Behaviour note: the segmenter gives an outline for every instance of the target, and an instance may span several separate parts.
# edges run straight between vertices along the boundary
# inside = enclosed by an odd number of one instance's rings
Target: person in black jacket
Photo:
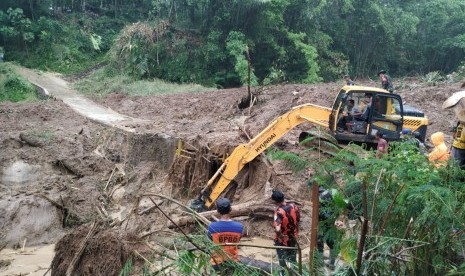
[[[344,75],[344,77],[343,78],[346,83],[346,85],[353,86],[356,84],[354,82],[349,75]]]
[[[391,81],[391,78],[387,75],[385,70],[382,70],[378,72],[378,76],[381,81],[382,88],[392,93],[394,92],[394,88]]]
[[[319,253],[324,253],[324,243],[330,248],[329,266],[333,270],[335,263],[335,243],[334,236],[335,224],[337,217],[333,210],[332,206],[333,202],[333,198],[331,192],[320,186],[319,189],[319,221],[318,240],[317,244]]]

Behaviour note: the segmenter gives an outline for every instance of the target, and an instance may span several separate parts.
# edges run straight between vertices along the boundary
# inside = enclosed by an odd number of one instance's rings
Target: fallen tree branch
[[[232,210],[229,215],[232,217],[244,216],[255,217],[259,216],[262,217],[264,216],[267,217],[271,216],[275,211],[275,207],[270,205],[265,205],[262,203],[257,203],[245,203],[232,206]],[[196,222],[196,218],[191,216],[184,216],[173,219],[177,225],[181,226],[185,226]],[[215,210],[199,213],[204,217],[209,220],[215,220],[214,218],[217,213],[218,212]],[[168,228],[173,228],[175,225],[169,225]]]
[[[153,206],[147,207],[147,208],[143,210],[138,212],[138,215],[141,215],[149,213],[150,211],[156,208],[156,207],[154,204]],[[160,203],[157,204],[160,206],[162,206],[165,201],[166,200],[161,200]]]
[[[186,206],[180,202],[174,199],[164,195],[160,194],[150,193],[146,193],[148,194],[143,194],[142,197],[146,196],[147,197],[155,196],[166,199],[167,200],[176,204],[186,210],[186,211],[194,216],[203,223],[207,226],[209,225],[211,221],[201,214],[198,213],[192,209]]]
[[[104,190],[105,192],[115,172],[117,167],[115,166],[117,165],[115,165],[109,178],[104,188]]]
[[[175,224],[180,232],[184,235],[189,242],[199,250],[207,255],[211,257],[211,254],[208,252],[203,248],[202,248],[193,241],[191,237],[184,232],[180,227],[176,225],[170,217],[160,208],[152,198],[149,199],[152,201],[152,202],[164,216],[174,224]]]
[[[48,197],[43,194],[39,193],[34,193],[35,195],[44,199],[51,203],[52,205],[61,211],[63,216],[62,223],[63,225],[61,226],[65,227],[66,221],[70,218],[76,219],[78,223],[85,221],[84,220],[84,219],[79,216],[79,215],[72,211],[68,208],[52,199]]]

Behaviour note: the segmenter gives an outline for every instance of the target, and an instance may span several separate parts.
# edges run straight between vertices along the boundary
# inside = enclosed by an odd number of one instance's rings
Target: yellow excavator
[[[231,183],[245,165],[251,161],[288,132],[300,124],[306,122],[326,128],[331,135],[340,143],[346,143],[350,142],[372,144],[376,143],[374,135],[378,132],[383,132],[385,140],[392,141],[400,140],[400,133],[407,128],[413,132],[419,140],[425,141],[428,120],[422,112],[412,107],[403,106],[400,95],[392,94],[385,90],[377,88],[360,86],[344,86],[339,92],[331,108],[310,104],[299,105],[274,120],[261,132],[248,143],[238,145],[226,159],[202,190],[199,198],[194,200],[191,205],[194,209],[201,210],[209,209]],[[299,138],[301,142],[308,135],[305,131]]]

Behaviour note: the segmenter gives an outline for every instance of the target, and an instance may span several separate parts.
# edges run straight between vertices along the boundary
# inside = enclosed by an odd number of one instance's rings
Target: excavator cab
[[[372,144],[376,143],[375,136],[377,132],[382,131],[388,141],[392,141],[399,140],[403,124],[403,108],[401,99],[399,95],[389,93],[383,90],[373,89],[367,90],[362,87],[352,86],[344,86],[341,90],[335,100],[329,119],[329,127],[335,138],[340,142],[351,142]]]

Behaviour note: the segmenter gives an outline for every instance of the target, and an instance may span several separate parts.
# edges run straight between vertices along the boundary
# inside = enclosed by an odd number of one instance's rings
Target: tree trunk
[[[232,206],[232,210],[230,214],[231,217],[246,216],[254,217],[255,216],[262,216],[268,214],[272,215],[276,207],[271,205],[267,205],[263,203],[248,202],[248,203],[239,204],[234,206]],[[191,216],[183,216],[181,217],[173,218],[173,221],[179,226],[184,226],[195,223],[195,218]],[[218,214],[216,210],[211,210],[213,211],[209,211],[201,213],[200,214],[210,220],[214,220],[213,216]],[[172,224],[169,224],[168,227],[173,228],[176,226]]]

